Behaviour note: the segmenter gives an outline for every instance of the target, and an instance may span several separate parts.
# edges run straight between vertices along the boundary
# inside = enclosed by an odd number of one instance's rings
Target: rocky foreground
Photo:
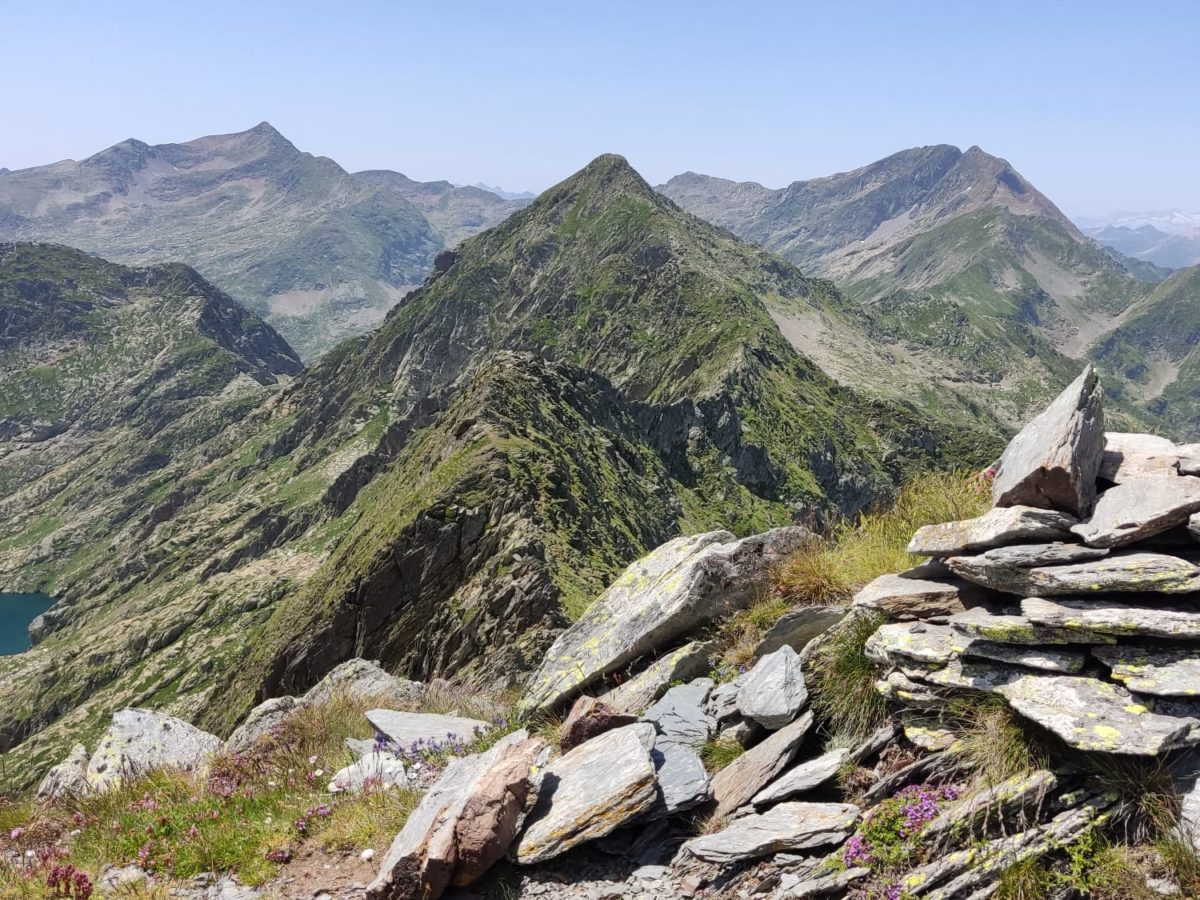
[[[330,777],[330,793],[416,784],[424,794],[367,884],[343,886],[342,895],[368,898],[701,896],[985,898],[996,895],[1011,867],[1085,846],[1099,834],[1137,828],[1141,786],[1096,774],[1155,765],[1172,777],[1169,832],[1180,845],[1200,849],[1200,603],[1200,449],[1145,435],[1104,433],[1100,385],[1089,369],[1011,442],[991,474],[995,507],[978,518],[920,528],[908,548],[929,562],[871,582],[846,606],[795,607],[764,634],[751,665],[731,680],[714,678],[710,623],[752,603],[779,561],[813,539],[803,528],[784,528],[739,541],[723,531],[676,539],[629,568],[552,647],[525,688],[517,730],[465,716],[382,709],[367,712],[376,741],[349,742],[358,761]],[[200,767],[212,752],[248,749],[294,711],[343,689],[419,700],[424,686],[394,678],[360,659],[342,666],[305,696],[267,700],[225,741],[147,711],[123,710],[92,755],[81,746],[42,783],[42,799],[98,790],[160,766]],[[848,645],[872,667],[888,714],[873,733],[831,734],[814,676]],[[1007,710],[1025,730],[1030,763],[1011,772],[981,770],[964,723],[979,709]],[[1192,887],[1148,869],[1124,896],[1191,895]],[[448,763],[433,776],[410,764],[415,748],[446,747]],[[736,748],[722,766],[712,764],[712,747]],[[569,710],[555,733],[533,726]]]

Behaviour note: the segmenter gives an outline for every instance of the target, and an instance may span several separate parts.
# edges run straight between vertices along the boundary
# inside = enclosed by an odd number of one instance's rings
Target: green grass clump
[[[874,686],[880,675],[879,667],[864,655],[863,648],[867,640],[885,621],[883,616],[876,614],[849,617],[829,631],[825,639],[812,658],[809,674],[811,706],[837,741],[862,739],[881,726],[887,716],[887,703]]]
[[[986,695],[953,698],[948,705],[946,715],[948,725],[959,734],[962,745],[961,757],[969,768],[992,784],[1048,767],[1050,763],[1050,752],[1045,741],[1023,717],[1013,711],[1001,697]]]
[[[708,740],[704,743],[700,751],[701,759],[707,772],[714,774],[729,765],[742,755],[745,751],[739,742],[731,738],[716,737]]]

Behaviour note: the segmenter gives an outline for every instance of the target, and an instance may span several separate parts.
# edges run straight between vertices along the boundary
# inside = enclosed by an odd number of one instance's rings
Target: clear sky
[[[267,0],[97,3],[5,0],[0,18],[0,65],[4,73],[0,165],[15,168],[88,155],[130,136],[157,143],[245,129],[267,119],[304,150],[332,157],[348,169],[391,168],[423,180],[484,181],[512,190],[545,188],[604,151],[620,152],[654,184],[686,169],[775,186],[855,167],[906,147],[933,143],[974,144],[1007,159],[1071,215],[1177,207],[1200,210],[1200,2],[1034,0],[931,2],[602,2],[312,2]]]

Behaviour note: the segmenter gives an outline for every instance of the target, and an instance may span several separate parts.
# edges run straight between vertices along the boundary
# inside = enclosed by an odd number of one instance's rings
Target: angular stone
[[[638,720],[636,716],[622,712],[593,697],[581,696],[576,701],[563,725],[560,747],[563,753],[606,731],[632,724]]]
[[[1019,569],[1076,563],[1102,558],[1108,555],[1108,549],[1090,547],[1080,544],[1056,542],[1047,544],[1024,544],[992,549],[972,558],[983,564],[999,568],[1015,568]]]
[[[740,756],[712,777],[712,792],[716,805],[714,816],[725,817],[746,803],[777,776],[793,759],[801,742],[813,725],[813,713],[807,710],[798,718]]]
[[[912,744],[928,752],[939,752],[947,750],[959,739],[957,733],[945,727],[937,717],[901,713],[901,719],[904,736]]]
[[[861,810],[851,804],[790,802],[780,804],[763,813],[746,815],[736,820],[721,831],[689,840],[682,846],[693,855],[710,863],[730,864],[783,851],[809,849],[840,843],[848,837],[859,817]]]
[[[956,555],[971,551],[984,550],[1018,542],[1051,541],[1069,536],[1069,529],[1080,521],[1074,516],[1056,510],[1025,506],[995,507],[977,518],[923,526],[916,531],[908,545],[909,553],[932,556]]]
[[[752,798],[752,803],[756,806],[766,806],[789,798],[822,785],[836,777],[849,754],[849,749],[836,749],[814,759],[801,763],[787,771]]]
[[[655,743],[651,753],[662,801],[650,810],[652,818],[660,818],[693,808],[707,801],[710,796],[710,778],[697,751],[689,746],[660,738]]]
[[[1187,444],[1177,445],[1176,449],[1179,474],[1184,475],[1200,475],[1200,442]]]
[[[1135,479],[1149,477],[1172,477],[1179,474],[1179,448],[1168,439],[1152,435],[1136,433],[1107,432],[1099,473],[1100,478],[1119,484]]]
[[[996,692],[1005,697],[1015,711],[1053,732],[1076,749],[1128,755],[1154,755],[1179,746],[1187,737],[1194,721],[1163,716],[1152,712],[1123,688],[1093,678],[1026,674],[997,687]]]
[[[968,637],[979,638],[995,643],[1026,645],[1056,645],[1076,643],[1113,643],[1117,639],[1112,635],[1072,628],[1061,628],[1035,624],[1023,616],[1014,614],[995,614],[982,607],[977,607],[947,619],[950,627]]]
[[[426,687],[422,684],[388,674],[381,667],[379,662],[355,658],[339,664],[301,698],[308,703],[322,703],[340,694],[365,699],[377,699],[392,702],[420,700]]]
[[[1200,751],[1193,750],[1174,762],[1171,766],[1176,793],[1179,799],[1180,807],[1178,827],[1178,837],[1187,842],[1195,851],[1200,852]]]
[[[844,897],[848,888],[872,874],[870,869],[862,867],[854,867],[824,875],[820,875],[804,879],[794,884],[781,889],[776,896],[781,900],[800,900],[804,898],[831,896]]]
[[[605,703],[621,711],[637,715],[661,697],[672,684],[686,681],[704,674],[709,668],[709,657],[713,650],[712,642],[693,641],[664,655],[644,670],[601,696]]]
[[[1200,637],[1200,612],[1183,608],[1128,604],[1115,600],[1101,600],[1062,598],[1053,600],[1031,597],[1022,601],[1022,611],[1025,617],[1036,624],[1054,627],[1087,634],[1098,633],[1116,636],[1129,636],[1194,639]]]
[[[1096,371],[1089,365],[1046,409],[1026,425],[1009,443],[999,461],[993,484],[994,505],[1005,508],[1020,505],[1064,511],[1076,516],[1088,515],[1094,501],[1104,442],[1102,400],[1102,391]]]
[[[847,614],[847,608],[843,606],[807,606],[792,610],[782,616],[765,634],[753,653],[756,660],[773,653],[785,645],[797,651],[801,651],[808,642],[842,619]]]
[[[1108,548],[1119,547],[1147,539],[1186,523],[1192,514],[1200,511],[1200,479],[1189,475],[1170,478],[1138,479],[1114,486],[1101,494],[1090,517],[1070,530],[1090,546]]]
[[[1033,807],[1040,807],[1049,793],[1058,786],[1058,777],[1050,770],[1038,770],[1027,775],[1014,776],[963,798],[939,814],[922,832],[922,841],[928,841],[943,834],[957,832],[969,833],[984,820],[991,822],[1001,821],[1017,811]]]
[[[710,693],[706,708],[709,713],[719,723],[739,715],[737,700],[743,675],[737,679],[716,685]]]
[[[761,658],[741,680],[737,701],[739,711],[744,716],[753,720],[769,730],[776,730],[786,725],[797,716],[808,698],[808,693],[798,656],[791,646],[785,645],[772,653]]]
[[[867,658],[885,665],[895,665],[907,660],[912,660],[933,665],[943,665],[962,653],[967,643],[960,634],[949,627],[929,624],[922,622],[884,624],[870,636],[864,646],[864,654]]]
[[[79,797],[88,790],[87,772],[89,761],[89,754],[85,746],[77,743],[63,760],[50,769],[40,783],[36,791],[35,800],[42,802]]]
[[[390,847],[373,882],[367,887],[366,896],[372,900],[391,900],[402,897],[423,897],[436,900],[450,884],[467,884],[479,877],[489,866],[500,859],[512,843],[531,790],[531,768],[545,746],[538,738],[531,739],[524,730],[506,736],[486,752],[452,760],[412,813]]]
[[[1076,674],[1082,670],[1086,662],[1086,654],[1082,651],[1036,647],[976,640],[965,645],[964,656],[979,658],[1045,671],[1067,674]]]
[[[427,713],[402,712],[384,709],[373,709],[364,714],[370,724],[393,744],[404,750],[425,749],[447,744],[465,744],[489,729],[491,725],[482,721],[464,717]]]
[[[402,761],[392,754],[384,752],[373,752],[362,757],[354,763],[336,772],[328,785],[328,790],[332,793],[358,793],[369,786],[374,788],[385,789],[398,785],[403,786],[407,784],[407,773]]]
[[[875,685],[877,692],[888,699],[909,706],[926,707],[940,704],[943,700],[937,694],[933,693],[924,685],[919,684],[913,681],[899,670],[892,670],[883,679],[877,680]]]
[[[810,531],[790,526],[738,541],[724,530],[674,539],[629,567],[551,647],[538,671],[530,678],[521,707],[523,711],[548,710],[560,704],[597,679],[690,634],[698,625],[746,606],[763,589],[775,565],[811,539]]]
[[[519,864],[532,864],[552,858],[575,846],[609,833],[652,807],[658,798],[655,768],[650,752],[655,743],[654,728],[647,723],[640,723],[604,733],[551,762],[545,769],[537,802],[527,818],[525,828],[516,845],[515,858]]]
[[[952,571],[945,565],[944,560],[939,557],[931,557],[924,562],[898,573],[899,577],[926,580],[946,580],[954,577]]]
[[[886,574],[875,579],[856,594],[852,604],[856,607],[877,610],[891,617],[909,616],[924,618],[935,615],[947,615],[963,611],[965,607],[961,595],[962,584],[958,582],[929,581],[902,577],[894,574]]]
[[[712,679],[703,678],[672,688],[643,714],[643,720],[654,724],[657,733],[665,739],[698,749],[712,736],[716,729],[716,721],[706,710],[706,703],[713,686]]]
[[[1174,696],[1187,697],[1200,696],[1200,648],[1120,644],[1122,645],[1092,648],[1092,654],[1111,669],[1111,677],[1136,693],[1160,696]]]
[[[118,786],[125,779],[136,778],[158,768],[191,771],[201,768],[223,746],[221,739],[205,732],[180,719],[144,709],[128,708],[114,713],[111,724],[102,737],[88,764],[86,777],[90,790],[104,791]]]
[[[1186,593],[1200,590],[1200,568],[1177,557],[1156,553],[1128,552],[1097,560],[1074,564],[1023,569],[993,567],[979,561],[980,557],[951,557],[948,562],[952,569],[963,578],[992,589],[1024,596],[1053,596],[1103,592],[1137,592]]]
[[[914,673],[920,680],[939,687],[994,692],[1000,687],[1020,677],[1023,673],[1018,669],[989,662],[978,662],[957,658],[952,660],[943,667],[933,671],[924,673]]]
[[[279,726],[291,715],[305,705],[305,701],[291,696],[283,696],[267,700],[255,707],[227,739],[224,749],[226,753],[240,753],[247,750],[262,737],[270,733]]]

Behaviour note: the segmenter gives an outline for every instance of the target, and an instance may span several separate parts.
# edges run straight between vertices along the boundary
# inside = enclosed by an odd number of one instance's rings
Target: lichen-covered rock
[[[1022,544],[992,549],[971,558],[982,564],[1001,568],[1032,568],[1044,566],[1069,564],[1103,558],[1108,555],[1108,549],[1090,547],[1080,544],[1055,542],[1044,544]]]
[[[604,702],[590,696],[580,696],[572,707],[561,729],[562,735],[560,746],[563,753],[606,731],[632,724],[637,720],[636,716],[622,712]]]
[[[402,749],[407,750],[434,745],[463,744],[488,730],[491,726],[483,721],[465,717],[430,713],[403,712],[384,709],[371,709],[364,715],[377,732]]]
[[[977,584],[999,591],[1026,596],[1052,596],[1106,592],[1139,592],[1184,593],[1200,590],[1200,568],[1178,557],[1158,553],[1128,552],[1100,559],[1074,564],[1028,568],[997,567],[978,557],[951,557],[947,562],[958,575]]]
[[[1026,674],[998,686],[996,690],[1015,711],[1053,732],[1077,749],[1127,755],[1155,755],[1190,741],[1189,733],[1196,721],[1154,714],[1123,688],[1093,678]]]
[[[292,714],[305,705],[305,701],[291,696],[282,696],[267,700],[255,707],[229,737],[225,744],[225,752],[236,753],[246,751],[260,738],[268,734]]]
[[[796,718],[809,696],[797,653],[788,644],[768,655],[762,657],[740,681],[737,698],[738,712],[770,730],[779,729]]]
[[[368,786],[386,789],[399,785],[407,785],[407,772],[402,760],[387,752],[373,752],[363,756],[354,763],[336,772],[330,782],[328,788],[331,793],[358,793]]]
[[[1041,769],[1028,774],[1016,775],[964,797],[943,811],[926,826],[922,834],[922,841],[930,841],[944,834],[959,832],[969,834],[977,824],[984,820],[993,822],[1007,819],[1017,811],[1041,806],[1049,793],[1058,786],[1058,776],[1049,770]]]
[[[663,695],[672,684],[683,682],[702,675],[709,669],[709,657],[713,649],[711,642],[693,641],[662,656],[641,672],[601,696],[605,703],[623,712],[634,714],[639,714]]]
[[[955,581],[947,582],[907,578],[892,574],[885,574],[875,579],[858,592],[853,601],[853,607],[876,610],[894,618],[906,616],[921,618],[938,615],[948,615],[963,611],[962,589],[967,586]]]
[[[1200,511],[1200,478],[1189,476],[1137,479],[1114,486],[1100,495],[1090,516],[1084,521],[1072,527],[1071,531],[1091,547],[1114,548],[1144,540],[1186,523],[1192,514]]]
[[[1179,448],[1167,438],[1141,433],[1106,432],[1104,449],[1099,472],[1099,478],[1118,484],[1135,479],[1150,477],[1172,477],[1179,474]]]
[[[913,672],[912,675],[922,681],[938,687],[994,692],[1000,687],[1020,677],[1022,673],[1020,669],[991,662],[976,661],[960,658],[955,658],[939,669],[926,672]]]
[[[339,694],[360,698],[385,700],[392,702],[420,700],[426,687],[421,683],[393,676],[384,671],[378,661],[354,658],[338,665],[304,695],[303,700],[308,703],[324,702]]]
[[[103,791],[116,787],[125,779],[138,777],[155,769],[196,770],[203,766],[223,745],[221,739],[205,732],[180,719],[144,709],[128,708],[114,713],[111,724],[104,733],[87,766],[86,777],[90,790]]]
[[[925,707],[938,705],[943,701],[939,695],[929,690],[928,686],[916,683],[899,670],[895,669],[887,673],[885,677],[876,681],[876,691],[886,698],[909,707]]]
[[[905,738],[914,745],[930,753],[945,751],[953,746],[959,738],[958,733],[947,727],[936,716],[922,715],[910,712],[902,712],[900,716],[901,725]]]
[[[396,900],[400,898],[424,898],[436,900],[450,884],[466,885],[477,879],[510,848],[532,789],[532,767],[546,745],[523,730],[508,735],[486,752],[452,760],[436,783],[426,793],[394,839],[365,895],[372,900]]]
[[[994,642],[982,640],[974,640],[966,645],[963,652],[964,656],[989,660],[1044,671],[1068,674],[1076,674],[1082,670],[1087,660],[1086,655],[1083,651],[1048,647],[1023,646],[1018,644]]]
[[[1174,647],[1165,645],[1121,644],[1115,646],[1093,647],[1091,653],[1111,669],[1111,677],[1136,693],[1163,696],[1200,697],[1200,648],[1193,646]]]
[[[538,670],[529,680],[521,708],[525,710],[545,710],[555,707],[603,675],[614,672],[647,653],[655,652],[689,634],[700,624],[745,606],[762,589],[774,564],[812,538],[806,529],[790,526],[738,541],[725,530],[671,540],[629,567],[552,646]]]
[[[779,892],[775,895],[778,900],[799,900],[816,897],[842,897],[850,886],[869,877],[872,873],[870,869],[863,867],[854,867],[821,875],[816,875],[796,881],[792,884],[781,883]]]
[[[710,863],[729,864],[784,851],[808,849],[840,843],[846,839],[859,818],[860,810],[851,804],[790,802],[780,804],[763,813],[742,816],[720,831],[688,840],[683,846],[691,854]]]
[[[1037,625],[1053,627],[1081,635],[1104,634],[1116,636],[1200,639],[1200,612],[1190,608],[1142,605],[1111,600],[1071,598],[1047,599],[1032,597],[1022,601],[1021,606],[1024,617]]]
[[[910,553],[932,556],[945,556],[998,547],[1019,542],[1040,541],[1052,541],[1069,536],[1069,529],[1079,521],[1076,517],[1057,510],[1023,506],[994,507],[982,516],[971,519],[928,525],[918,528],[907,547]]]
[[[714,816],[725,817],[745,804],[776,777],[793,759],[801,742],[813,725],[813,713],[807,710],[798,718],[747,751],[714,775],[712,781],[712,793],[716,804]]]
[[[765,634],[754,652],[754,658],[759,659],[778,650],[785,645],[797,651],[801,651],[808,642],[841,620],[848,613],[845,606],[806,606],[786,612]]]
[[[963,640],[961,634],[945,625],[937,625],[924,622],[890,623],[883,625],[873,633],[864,646],[864,654],[873,661],[887,665],[909,660],[935,665],[941,665],[962,654],[968,642]]]
[[[87,771],[89,763],[89,754],[84,744],[75,744],[67,756],[48,771],[36,790],[35,797],[39,802],[77,797],[88,791]]]
[[[643,714],[643,720],[654,724],[657,733],[667,740],[695,748],[700,748],[716,729],[716,721],[707,711],[707,699],[714,685],[712,679],[702,678],[672,688]]]
[[[1007,507],[1021,505],[1063,511],[1079,517],[1089,514],[1094,501],[1104,442],[1102,400],[1102,391],[1096,371],[1089,365],[1048,407],[1025,426],[1009,443],[999,461],[993,484],[993,498],[996,506]]]
[[[756,794],[752,799],[754,806],[764,806],[776,803],[825,784],[836,776],[849,755],[849,749],[835,749],[815,758],[796,765]]]
[[[639,723],[605,733],[551,762],[544,771],[536,805],[530,813],[515,849],[515,860],[522,864],[538,863],[554,857],[577,845],[609,833],[652,807],[658,798],[655,768],[651,755],[655,740],[654,727],[647,723]]]
[[[985,639],[989,642],[1032,646],[1037,645],[1058,645],[1076,643],[1113,643],[1117,638],[1113,635],[1090,631],[1078,628],[1063,628],[1036,624],[1021,615],[1006,613],[993,613],[983,607],[977,607],[950,617],[946,620],[950,627],[968,637]]]

